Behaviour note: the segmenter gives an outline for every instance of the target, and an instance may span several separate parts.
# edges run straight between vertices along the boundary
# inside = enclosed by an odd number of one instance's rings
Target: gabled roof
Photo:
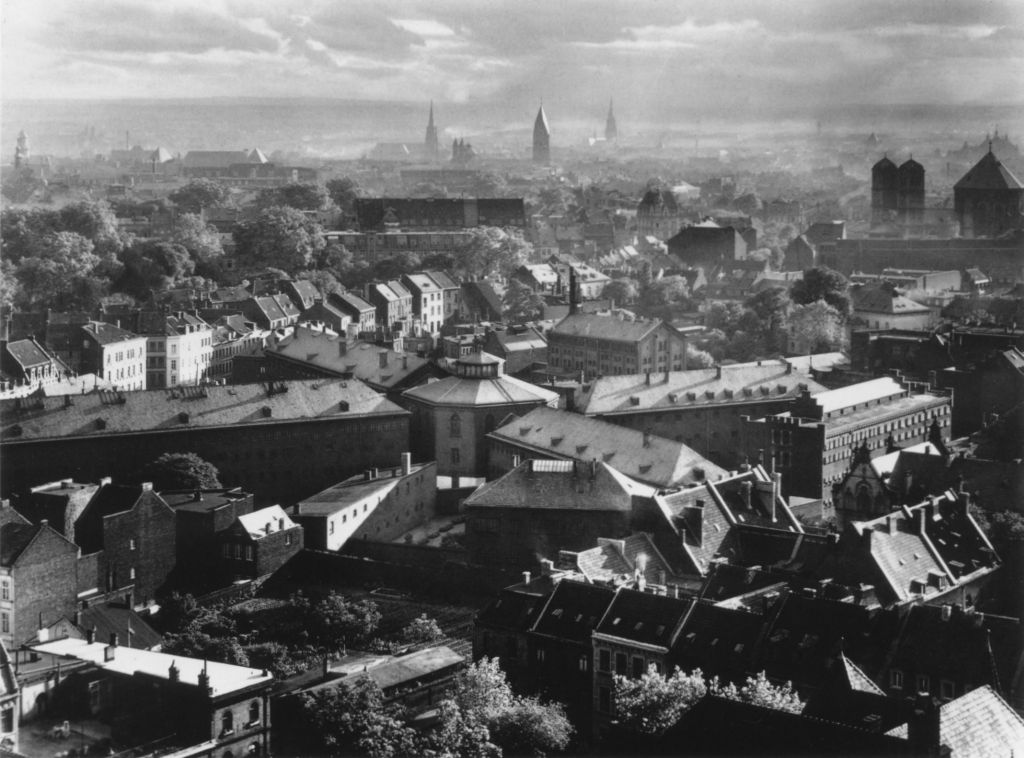
[[[1008,705],[992,687],[986,684],[942,705],[939,710],[940,743],[950,748],[950,755],[956,758],[989,758],[993,756],[1013,754],[1017,748],[1024,746],[1024,719]],[[908,739],[908,728],[905,724],[886,733],[889,735]]]
[[[451,376],[406,390],[403,396],[432,405],[458,407],[523,404],[553,405],[558,399],[557,393],[507,375],[501,374],[493,377],[480,378],[463,376]],[[459,361],[465,363],[471,362],[468,357]],[[479,357],[471,360],[483,360]]]
[[[970,189],[975,190],[999,190],[1008,189],[1017,190],[1024,189],[1024,184],[1005,166],[1004,166],[990,149],[954,186],[954,190]]]
[[[578,582],[570,579],[560,581],[544,606],[532,628],[533,632],[573,642],[589,644],[592,632],[615,597],[615,591],[605,587]]]
[[[138,335],[110,324],[103,322],[91,322],[82,326],[81,329],[92,337],[101,345],[106,345],[129,340],[140,339]]]
[[[617,471],[635,480],[657,487],[679,486],[725,475],[725,471],[684,444],[578,414],[546,407],[541,407],[496,429],[488,435],[491,439],[536,452],[539,456],[606,463]]]
[[[280,505],[273,505],[250,513],[237,516],[237,522],[241,527],[252,539],[257,540],[274,533],[295,528],[296,524],[285,512]]]
[[[444,290],[454,289],[458,289],[459,285],[445,272],[436,270],[432,270],[424,272],[438,285],[438,287]]]
[[[332,293],[329,297],[329,301],[335,302],[341,308],[348,311],[353,311],[358,314],[376,310],[374,306],[355,293],[349,292],[344,293]]]
[[[95,629],[97,640],[109,640],[111,633],[117,633],[124,644],[131,647],[149,650],[162,644],[162,636],[146,623],[140,615],[125,605],[109,603],[90,606],[82,610],[78,627],[83,633],[87,630]]]
[[[594,633],[667,649],[672,645],[677,631],[686,617],[695,600],[681,600],[664,595],[643,592],[622,587],[618,589],[614,598],[597,627]]]
[[[407,477],[417,476],[428,464],[412,464],[410,475],[401,474],[402,468],[378,470],[378,478],[367,480],[362,476],[353,476],[299,502],[297,508],[297,516],[324,516],[333,514],[371,497],[382,498],[401,483]],[[427,486],[434,487],[435,483],[431,480]]]
[[[889,290],[884,287],[863,287],[859,293],[854,296],[854,311],[861,313],[879,313],[896,316],[930,312],[930,308]]]
[[[33,338],[11,341],[6,344],[7,352],[18,364],[24,370],[51,363],[53,359],[39,343]]]
[[[183,166],[187,168],[226,168],[232,165],[247,162],[248,155],[244,150],[232,151],[222,151],[194,150],[187,152],[183,159]]]
[[[485,606],[477,615],[477,623],[488,626],[519,631],[524,631],[532,627],[537,617],[546,604],[546,598],[533,593],[524,592],[513,589],[505,588],[494,601]]]
[[[583,464],[576,461],[528,459],[500,478],[485,484],[466,499],[465,507],[484,507],[569,510],[607,510],[628,513],[632,510],[632,496],[651,492],[648,488],[638,485],[602,463]]]

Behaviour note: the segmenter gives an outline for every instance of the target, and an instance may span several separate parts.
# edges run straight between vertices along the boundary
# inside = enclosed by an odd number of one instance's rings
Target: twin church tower
[[[532,159],[534,163],[545,164],[550,163],[550,142],[551,132],[547,117],[542,103],[539,109],[534,123],[532,143]],[[425,150],[428,157],[436,161],[439,157],[439,143],[438,132],[434,119],[433,101],[431,101],[428,121],[425,137]],[[609,142],[617,140],[618,135],[616,122],[613,110],[613,103],[610,101],[605,128],[605,140]]]

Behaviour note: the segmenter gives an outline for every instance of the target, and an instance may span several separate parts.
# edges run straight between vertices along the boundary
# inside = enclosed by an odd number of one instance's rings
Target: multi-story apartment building
[[[444,291],[427,273],[402,274],[401,281],[412,295],[413,299],[412,305],[414,314],[420,321],[424,329],[433,334],[439,333],[444,319]]]
[[[686,336],[662,320],[631,320],[621,316],[574,313],[566,317],[548,333],[548,366],[566,373],[581,373],[587,378],[602,375],[633,374],[648,372],[681,371],[685,368]]]
[[[953,399],[947,391],[933,390],[925,383],[901,382],[890,376],[814,394],[808,389],[803,390],[789,411],[757,419],[745,418],[747,454],[754,455],[761,449],[774,460],[787,494],[815,498],[828,497],[832,485],[843,477],[857,448],[866,445],[873,458],[895,447],[928,440],[933,419],[944,437],[949,435]]]
[[[172,314],[152,313],[140,314],[140,333],[145,334],[147,341],[147,387],[151,389],[198,384],[209,378],[214,351],[214,331],[212,327],[196,315],[185,312]]]
[[[139,390],[146,389],[147,374],[146,369],[147,347],[146,338],[104,322],[93,321],[81,326],[81,368],[83,372],[90,372],[112,383],[120,390]]]

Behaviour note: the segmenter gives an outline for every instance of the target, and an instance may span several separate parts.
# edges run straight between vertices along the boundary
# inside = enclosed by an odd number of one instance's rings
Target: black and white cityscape
[[[1012,0],[629,2],[625,0],[350,0],[6,0],[0,21],[0,758],[77,758],[742,756],[1008,758],[1024,754],[1024,5]]]

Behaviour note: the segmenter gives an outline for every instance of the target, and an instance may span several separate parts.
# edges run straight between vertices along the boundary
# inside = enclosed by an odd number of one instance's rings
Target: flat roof
[[[812,397],[822,408],[825,414],[854,405],[888,397],[907,391],[900,383],[890,377],[884,377],[832,390],[819,393]]]
[[[113,659],[105,661],[105,652],[109,646],[99,642],[90,643],[80,639],[65,638],[60,640],[32,646],[32,650],[41,653],[72,658],[94,664],[101,669],[128,676],[139,673],[165,680],[170,680],[170,669],[172,665],[178,669],[180,683],[198,686],[200,673],[205,669],[209,678],[209,685],[214,697],[240,691],[256,685],[267,684],[273,681],[273,676],[258,669],[121,646],[115,647]]]

